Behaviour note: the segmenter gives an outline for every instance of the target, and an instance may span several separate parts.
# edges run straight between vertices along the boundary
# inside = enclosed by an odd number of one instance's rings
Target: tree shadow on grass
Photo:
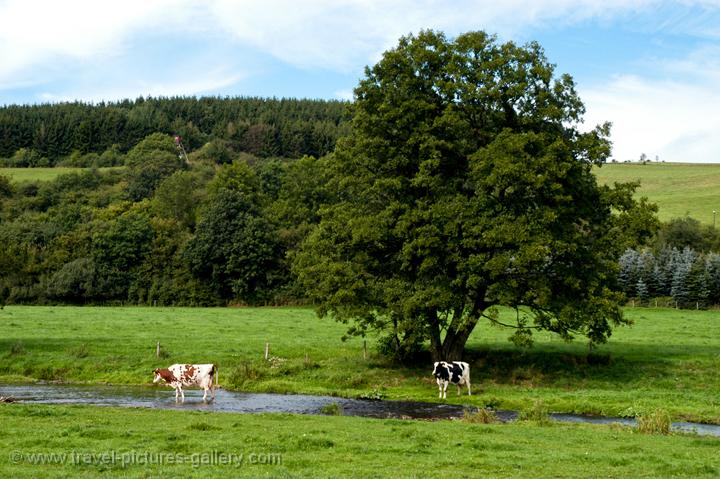
[[[702,357],[711,358],[716,354],[712,348],[700,346],[654,345],[640,344],[624,344],[622,348],[604,348],[592,352],[580,347],[561,349],[540,348],[522,349],[510,347],[504,348],[490,348],[474,347],[466,350],[465,360],[471,364],[474,377],[481,380],[493,380],[498,383],[536,386],[544,384],[572,383],[577,380],[616,383],[620,385],[650,377],[659,378],[675,376],[684,358],[692,357],[702,361]]]
[[[497,383],[533,387],[541,386],[570,387],[584,381],[605,383],[614,387],[622,387],[627,384],[641,382],[649,378],[655,380],[674,377],[684,372],[684,361],[712,361],[717,354],[716,348],[700,345],[648,344],[626,343],[612,345],[604,345],[590,353],[585,345],[577,343],[547,346],[540,344],[526,350],[509,345],[503,347],[474,344],[467,348],[462,360],[471,364],[471,375],[474,381],[492,381]],[[432,360],[429,352],[425,349],[414,358],[413,364],[404,366],[418,376],[429,376],[432,369]],[[385,363],[378,367],[399,368],[403,366]]]

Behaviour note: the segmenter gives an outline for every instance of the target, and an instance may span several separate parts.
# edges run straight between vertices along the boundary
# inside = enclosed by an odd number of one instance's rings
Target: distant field
[[[644,165],[640,164],[610,163],[594,170],[601,184],[608,184],[640,180],[641,184],[637,194],[647,197],[659,206],[659,218],[663,221],[688,215],[706,224],[713,224],[713,210],[720,212],[720,164],[691,164],[651,163]]]
[[[4,175],[10,177],[14,183],[20,183],[30,181],[50,181],[61,175],[86,170],[89,168],[57,167],[47,167],[45,168],[0,168],[0,175]],[[122,167],[108,167],[106,168],[99,168],[100,171],[105,171]]]

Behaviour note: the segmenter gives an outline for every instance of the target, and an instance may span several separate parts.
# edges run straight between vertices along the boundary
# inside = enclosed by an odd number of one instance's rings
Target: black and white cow
[[[181,386],[198,386],[204,390],[203,401],[206,400],[208,390],[211,390],[212,399],[215,400],[215,385],[217,381],[217,366],[214,364],[174,364],[167,368],[159,368],[154,370],[154,384],[164,379],[168,386],[175,388],[177,402],[179,394],[184,402],[184,393]]]
[[[468,391],[468,395],[471,395],[470,374],[470,367],[467,362],[455,361],[451,362],[442,361],[434,363],[433,375],[436,379],[439,389],[439,398],[446,398],[446,392],[449,382],[457,385],[458,395],[460,395],[460,385],[467,385]]]

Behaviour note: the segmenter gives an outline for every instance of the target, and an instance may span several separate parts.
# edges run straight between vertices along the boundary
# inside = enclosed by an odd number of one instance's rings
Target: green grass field
[[[657,163],[641,164],[609,163],[594,170],[600,184],[612,184],[616,182],[641,181],[638,195],[645,196],[659,206],[659,218],[663,221],[688,215],[706,224],[713,224],[713,210],[720,212],[720,164],[683,164]]]
[[[345,326],[316,318],[311,310],[299,308],[124,308],[8,306],[0,312],[0,381],[55,380],[97,383],[150,384],[152,368],[177,362],[216,362],[220,367],[220,381],[226,388],[260,392],[325,394],[350,397],[379,395],[387,398],[438,401],[429,358],[416,368],[399,367],[388,363],[374,352],[375,339],[368,339],[368,360],[363,359],[362,339],[340,340]],[[507,339],[508,332],[484,324],[476,330],[469,341],[466,359],[472,364],[473,397],[448,395],[448,402],[521,410],[540,400],[552,411],[631,416],[661,408],[668,409],[673,419],[720,423],[720,323],[717,312],[630,308],[626,314],[635,321],[634,327],[617,329],[609,343],[589,354],[584,340],[567,343],[547,333],[537,335],[535,346],[529,350],[516,349]],[[265,342],[269,342],[272,361],[263,360]],[[160,341],[164,358],[155,358],[156,341]]]
[[[0,168],[0,175],[8,176],[15,183],[19,183],[33,181],[50,181],[61,175],[76,172],[80,172],[88,168],[58,167],[39,167],[37,168]],[[108,167],[106,168],[99,168],[100,171],[115,169],[122,167]]]
[[[339,416],[247,415],[220,413],[126,409],[103,407],[0,404],[0,474],[4,477],[22,478],[51,477],[268,477],[291,478],[420,478],[435,474],[448,477],[627,478],[690,477],[694,478],[719,477],[718,439],[678,434],[666,436],[641,434],[627,427],[575,425],[518,421],[510,424],[474,424],[458,421],[379,420]]]

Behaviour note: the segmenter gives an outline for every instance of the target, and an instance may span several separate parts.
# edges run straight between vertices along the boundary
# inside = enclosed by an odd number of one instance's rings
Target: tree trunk
[[[470,334],[474,328],[477,322],[477,318],[473,320],[471,320],[459,330],[449,330],[441,346],[440,351],[433,355],[442,359],[437,359],[435,360],[454,361],[462,360],[465,346]]]
[[[462,359],[466,342],[474,329],[479,319],[479,314],[482,310],[482,306],[480,302],[475,302],[466,319],[462,320],[461,313],[456,312],[455,317],[449,326],[445,337],[441,344],[431,340],[431,353],[434,361],[458,361]]]
[[[430,330],[430,349],[433,361],[441,361],[440,357],[441,357],[440,353],[442,349],[442,342],[440,336],[440,327],[436,309],[431,309],[427,311],[429,328]]]

